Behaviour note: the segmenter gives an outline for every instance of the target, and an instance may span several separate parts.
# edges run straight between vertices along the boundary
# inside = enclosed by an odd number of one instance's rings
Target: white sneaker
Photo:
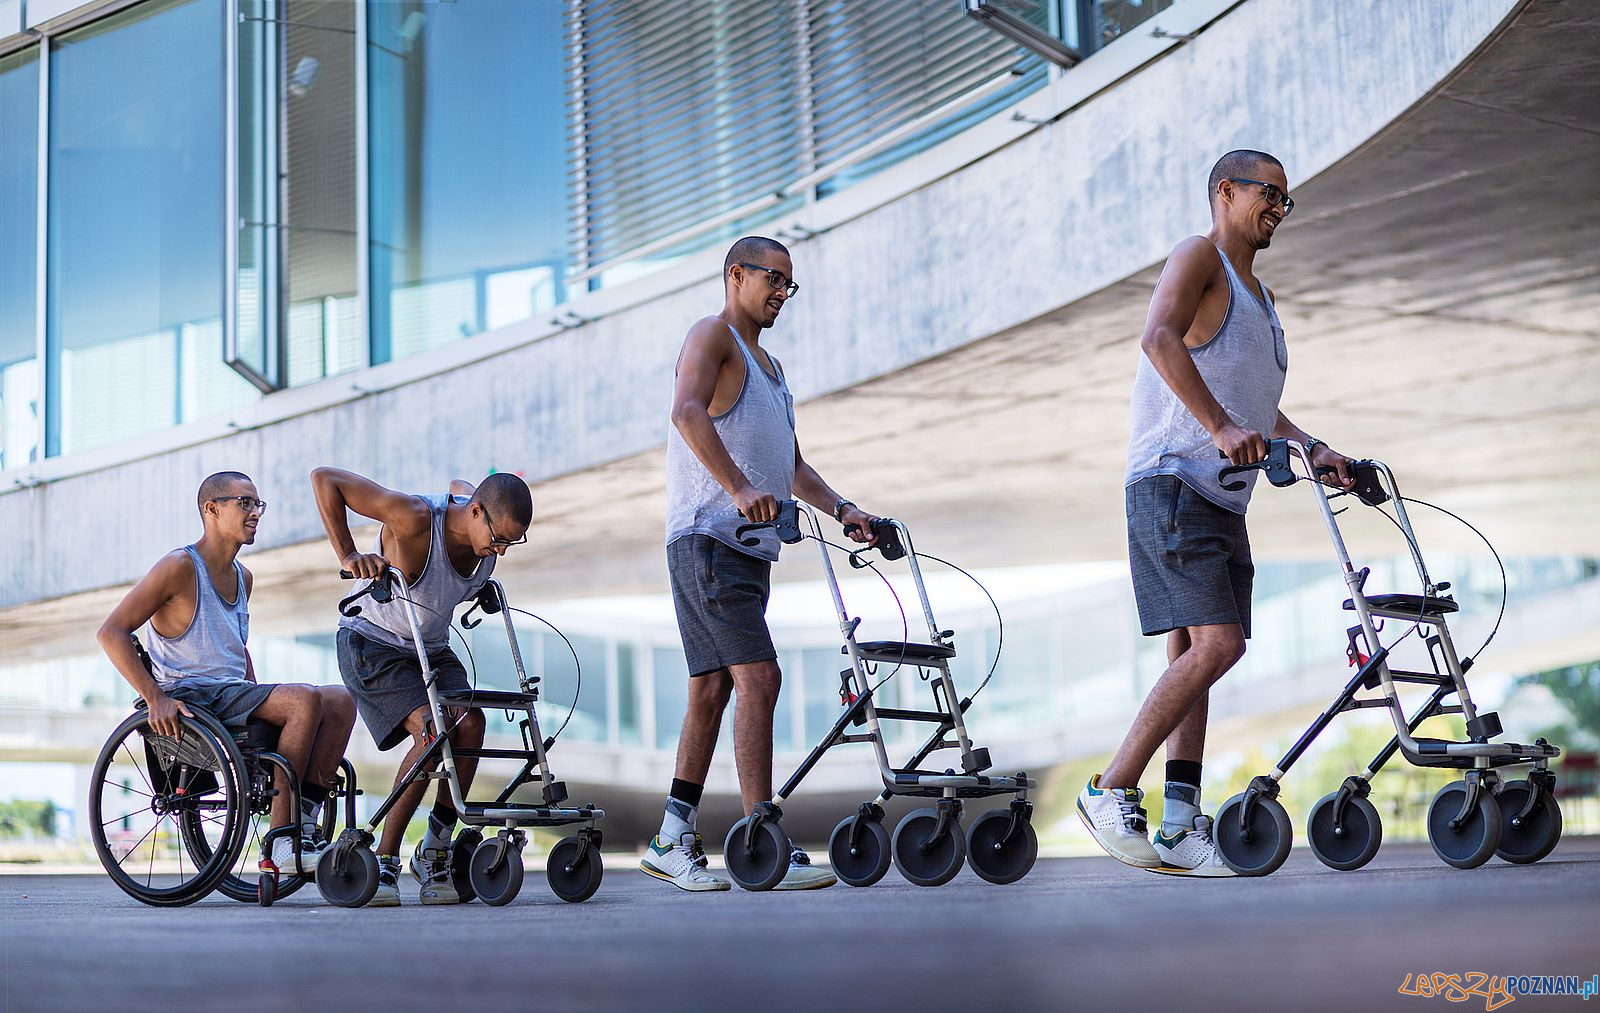
[[[812,866],[809,855],[800,848],[792,846],[790,865],[787,873],[773,890],[786,891],[820,889],[834,885],[837,881],[836,876],[829,870]]]
[[[1163,864],[1162,858],[1151,845],[1147,836],[1146,812],[1140,805],[1144,794],[1141,789],[1099,788],[1100,774],[1094,774],[1077,797],[1077,808],[1080,818],[1095,840],[1108,854],[1127,865],[1142,868],[1156,868]]]
[[[313,838],[308,834],[302,837],[299,864],[296,865],[293,842],[290,834],[281,834],[273,840],[269,853],[271,861],[276,867],[280,875],[301,875],[309,878],[314,877],[318,861],[331,844]]]
[[[419,899],[423,905],[447,905],[460,903],[460,897],[452,881],[450,848],[427,848],[419,841],[409,864],[410,871],[420,884]]]
[[[1159,828],[1154,837],[1154,849],[1162,860],[1163,866],[1150,870],[1157,873],[1203,877],[1229,877],[1238,875],[1223,862],[1213,839],[1211,818],[1204,815],[1194,817],[1192,828],[1169,837]]]
[[[398,889],[399,867],[398,857],[379,856],[378,886],[374,895],[366,906],[377,907],[399,906],[401,902]]]
[[[683,890],[691,892],[728,891],[731,884],[708,871],[700,835],[696,833],[684,833],[677,844],[656,835],[652,838],[640,863],[640,870],[650,876],[671,883]]]

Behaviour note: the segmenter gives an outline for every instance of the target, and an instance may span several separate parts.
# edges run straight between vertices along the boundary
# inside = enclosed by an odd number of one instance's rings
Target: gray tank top
[[[1224,321],[1212,339],[1189,352],[1203,380],[1233,422],[1271,437],[1286,376],[1288,354],[1283,331],[1273,306],[1248,287],[1219,249],[1229,286],[1229,302]],[[1147,356],[1141,354],[1131,397],[1131,435],[1124,486],[1155,475],[1175,475],[1204,498],[1235,513],[1245,514],[1258,471],[1244,472],[1245,487],[1233,493],[1222,488],[1216,475],[1227,462],[1220,457],[1210,435],[1163,380]]]
[[[734,332],[735,343],[745,362],[745,376],[741,392],[732,407],[711,421],[730,456],[754,487],[781,500],[791,498],[795,457],[794,402],[775,357],[770,357],[779,376],[774,377],[762,368],[745,342]],[[778,560],[781,543],[772,529],[762,529],[747,536],[760,539],[758,546],[743,546],[735,536],[736,528],[747,521],[736,511],[732,499],[695,455],[674,426],[668,425],[666,543],[693,533],[713,537],[744,553],[770,561]]]
[[[444,542],[444,518],[452,497],[444,495],[423,497],[431,509],[431,535],[427,560],[418,579],[406,588],[405,593],[416,605],[417,616],[425,647],[430,653],[448,645],[449,629],[454,609],[474,595],[492,575],[497,557],[493,555],[480,559],[471,576],[462,578],[451,561]],[[367,598],[362,600],[360,615],[340,618],[340,627],[350,629],[369,639],[408,651],[415,650],[404,605],[397,595],[385,604]],[[382,551],[381,532],[374,551]]]
[[[183,547],[196,570],[196,601],[194,614],[187,628],[179,636],[168,638],[160,635],[151,623],[148,632],[147,650],[157,683],[165,687],[187,678],[245,678],[247,670],[246,644],[249,630],[248,606],[243,567],[235,560],[233,565],[236,578],[235,597],[232,605],[222,598],[211,579],[205,563],[193,544]]]

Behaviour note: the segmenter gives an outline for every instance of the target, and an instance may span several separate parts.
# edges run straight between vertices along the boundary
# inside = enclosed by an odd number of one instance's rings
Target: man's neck
[[[197,551],[210,570],[224,569],[234,562],[243,543],[208,530],[194,544]]]
[[[762,329],[752,317],[730,304],[726,304],[718,317],[731,327],[740,338],[753,348],[759,345],[760,334]]]
[[[1229,260],[1240,275],[1246,277],[1253,277],[1253,263],[1256,252],[1255,247],[1242,237],[1227,231],[1219,226],[1215,226],[1208,236]]]
[[[468,512],[471,503],[459,503],[452,501],[446,506],[443,524],[443,545],[453,567],[457,557],[464,554],[473,558],[472,571],[476,571],[477,557],[466,528],[469,521]],[[471,576],[471,571],[463,575],[457,566],[455,571],[463,577]]]

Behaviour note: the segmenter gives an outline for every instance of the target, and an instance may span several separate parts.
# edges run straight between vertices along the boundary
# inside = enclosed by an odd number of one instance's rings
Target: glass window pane
[[[626,745],[641,745],[643,740],[638,682],[635,665],[635,650],[633,644],[619,643],[616,647],[619,741]]]
[[[656,647],[652,651],[655,710],[655,748],[662,750],[675,749],[687,710],[688,684],[689,677],[685,657],[681,649]]]
[[[50,166],[47,328],[51,358],[48,444],[51,453],[71,453],[198,418],[254,399],[255,390],[221,361],[223,238],[223,5],[206,0],[148,3],[61,37],[51,50]]]
[[[545,312],[562,300],[566,252],[567,202],[562,4],[521,0],[483,0],[455,5],[405,1],[369,5],[372,331],[374,361],[398,359]]]
[[[0,470],[20,467],[38,458],[40,433],[36,319],[38,94],[38,69],[36,48],[0,58],[0,174]]]
[[[575,741],[603,742],[607,741],[607,715],[608,699],[606,642],[598,637],[569,636],[573,650],[558,636],[547,634],[540,637],[543,647],[544,699],[548,701],[541,712],[541,723],[547,734],[554,734],[566,718],[576,693],[577,705],[565,734]],[[581,664],[581,688],[573,654],[574,649]]]

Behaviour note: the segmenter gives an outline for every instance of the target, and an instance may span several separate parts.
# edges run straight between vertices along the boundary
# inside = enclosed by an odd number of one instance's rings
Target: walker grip
[[[1289,442],[1285,439],[1275,439],[1268,441],[1267,456],[1260,461],[1250,464],[1225,466],[1218,472],[1218,480],[1226,491],[1241,491],[1247,484],[1241,480],[1227,481],[1233,476],[1251,470],[1263,470],[1269,482],[1275,486],[1284,487],[1294,484],[1297,478],[1290,465],[1289,454]],[[1220,449],[1218,456],[1227,457]]]

